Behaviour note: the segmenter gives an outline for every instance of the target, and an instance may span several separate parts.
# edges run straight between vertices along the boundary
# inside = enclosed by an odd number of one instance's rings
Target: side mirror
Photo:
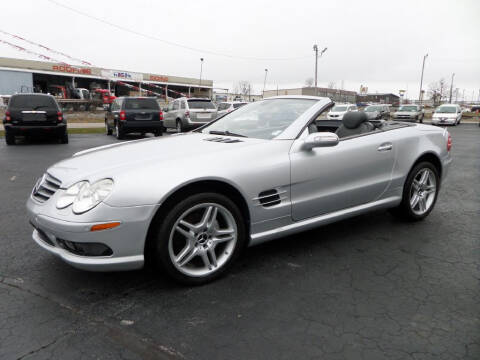
[[[339,142],[339,137],[335,133],[327,132],[317,132],[308,135],[306,139],[304,140],[303,149],[308,150],[318,147],[329,147],[336,146]]]

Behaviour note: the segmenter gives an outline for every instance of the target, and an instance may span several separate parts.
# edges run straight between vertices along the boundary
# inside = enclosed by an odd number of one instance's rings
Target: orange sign
[[[62,72],[76,74],[82,74],[91,75],[92,73],[91,69],[89,68],[80,68],[74,67],[67,65],[53,65],[51,70]]]
[[[148,78],[152,81],[167,82],[168,82],[168,77],[166,76],[160,76],[154,75],[150,75],[150,78]]]

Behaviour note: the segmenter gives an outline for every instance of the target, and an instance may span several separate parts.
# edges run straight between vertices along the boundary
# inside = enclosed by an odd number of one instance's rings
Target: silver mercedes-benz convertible
[[[216,278],[226,271],[238,256],[243,248],[380,208],[391,209],[393,213],[410,220],[422,220],[432,211],[450,163],[451,137],[445,129],[426,125],[379,120],[369,122],[364,112],[350,112],[340,121],[320,120],[319,115],[334,105],[329,98],[298,96],[281,96],[248,104],[190,133],[119,143],[82,151],[50,167],[37,182],[27,202],[29,218],[34,228],[33,239],[39,245],[77,268],[103,271],[137,269],[152,262],[176,280],[190,284],[200,284]]]

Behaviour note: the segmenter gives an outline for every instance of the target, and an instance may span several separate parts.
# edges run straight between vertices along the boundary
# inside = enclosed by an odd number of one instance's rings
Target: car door
[[[303,150],[301,145],[306,134],[296,140],[291,149],[290,155],[291,165],[291,184],[292,218],[296,221],[353,207],[378,200],[390,185],[395,158],[396,150],[394,142],[394,131],[383,132],[378,130],[368,134],[342,139],[336,146]]]
[[[118,117],[120,106],[120,99],[115,99],[110,106],[110,111],[107,112],[107,118],[108,124],[110,127],[114,127],[115,126],[115,122]]]

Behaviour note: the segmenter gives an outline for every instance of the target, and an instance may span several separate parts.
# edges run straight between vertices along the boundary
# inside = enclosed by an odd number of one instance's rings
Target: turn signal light
[[[7,121],[11,121],[11,116],[9,111],[8,110],[5,114],[5,120]]]
[[[452,141],[450,133],[448,133],[447,147],[447,151],[450,151],[452,146]]]
[[[161,110],[159,113],[159,120],[163,120],[163,113]]]
[[[64,121],[63,120],[63,116],[62,112],[57,112],[57,116],[58,122]]]
[[[110,229],[114,228],[120,225],[120,222],[112,222],[108,223],[98,224],[92,226],[90,230],[91,231],[98,231]]]
[[[120,111],[119,116],[120,120],[122,120],[122,121],[126,120],[126,115],[125,111]]]

